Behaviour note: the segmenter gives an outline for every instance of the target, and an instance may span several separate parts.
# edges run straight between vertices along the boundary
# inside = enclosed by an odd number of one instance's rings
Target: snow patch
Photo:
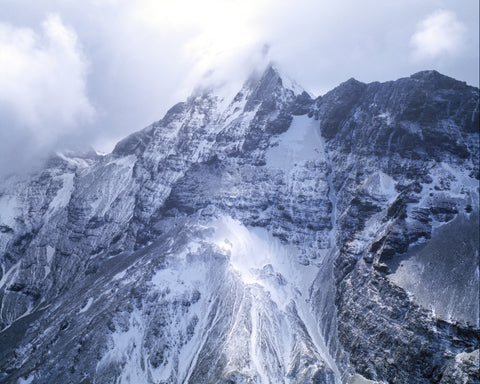
[[[398,194],[395,188],[396,183],[394,179],[388,175],[380,171],[379,171],[368,178],[363,185],[363,189],[370,195],[372,196],[385,198],[389,201],[393,201]]]
[[[59,177],[62,182],[62,186],[54,198],[50,203],[48,212],[50,214],[68,205],[69,202],[74,189],[74,173],[67,173],[69,174],[64,174]]]
[[[122,371],[120,376],[116,382],[120,384],[135,383],[145,383],[149,382],[147,371],[141,369],[143,356],[141,351],[145,332],[145,325],[140,312],[134,309],[130,317],[129,326],[126,331],[119,330],[111,335],[111,347],[108,352],[104,355],[97,365],[97,371],[112,362],[120,363],[122,367]]]
[[[51,265],[55,252],[55,248],[51,247],[52,246],[47,246],[46,249],[46,264],[44,267],[45,273],[45,277],[49,275],[51,271]]]
[[[189,258],[189,255],[198,251],[200,245],[196,242],[192,242],[187,245],[184,251],[175,257],[175,262],[167,268],[157,271],[153,276],[151,281],[154,286],[160,289],[167,289],[177,294],[186,291],[196,289],[201,289],[206,275],[206,269],[203,263],[197,263],[193,260]]]
[[[9,269],[0,280],[0,288],[1,288],[5,285],[6,285],[11,281],[15,280],[16,277],[18,273],[18,271],[20,267],[21,261],[19,261]]]
[[[266,159],[266,166],[273,168],[280,168],[286,170],[290,170],[296,166],[311,161],[325,160],[325,155],[323,139],[320,134],[319,126],[319,122],[305,115],[303,116],[294,116],[291,124],[288,130],[279,136],[278,145],[268,149],[265,155]]]
[[[47,246],[46,249],[46,253],[47,263],[50,265],[52,261],[53,257],[55,253],[55,248],[51,247],[52,246]]]
[[[113,164],[121,167],[125,167],[129,168],[133,167],[137,159],[135,155],[130,155],[123,157],[115,158],[111,161],[106,164],[110,165],[108,164]]]
[[[348,382],[350,384],[383,384],[383,382],[375,381],[367,379],[361,375],[360,374],[356,374],[350,378]]]
[[[32,375],[30,375],[26,378],[20,378],[17,380],[17,384],[32,384],[35,377],[32,373]]]
[[[114,281],[118,280],[122,280],[125,276],[126,274],[126,270],[124,270],[120,272],[115,275],[112,280]]]
[[[407,205],[407,216],[406,223],[414,226],[416,222],[411,218],[413,209],[424,208],[428,208],[439,200],[450,200],[455,199],[462,200],[467,204],[471,205],[473,211],[477,211],[479,206],[479,181],[469,175],[471,171],[468,167],[462,167],[451,164],[441,162],[439,163],[434,163],[429,170],[428,174],[431,178],[431,181],[422,183],[422,189],[429,193],[422,193],[420,200],[417,204],[413,203]],[[437,230],[446,223],[433,220],[432,223],[433,233]]]
[[[91,306],[94,301],[92,297],[90,297],[87,302],[85,306],[81,308],[78,312],[78,314],[86,312]]]
[[[76,168],[85,168],[91,165],[90,162],[85,159],[84,159],[77,157],[71,157],[67,154],[62,153],[57,151],[56,155],[63,160],[72,166]]]
[[[256,227],[248,228],[227,215],[218,219],[211,224],[216,231],[210,240],[223,252],[230,256],[230,265],[244,283],[251,288],[253,292],[258,289],[266,293],[267,297],[274,302],[278,309],[285,315],[290,312],[288,308],[294,301],[299,316],[322,359],[335,373],[338,379],[340,375],[334,360],[331,356],[320,333],[310,307],[310,289],[318,273],[318,267],[314,264],[304,265],[298,262],[301,253],[296,247],[283,244],[269,232],[265,229]],[[252,326],[251,355],[263,382],[268,382],[262,379],[268,375],[263,369],[260,352],[253,348],[257,343],[255,331],[258,324],[258,318],[269,305],[260,299],[255,299],[251,309]],[[254,294],[255,297],[266,296]]]
[[[0,197],[0,225],[5,225],[12,228],[15,226],[15,217],[19,216],[20,210],[20,205],[15,196],[4,195]]]
[[[384,112],[380,114],[376,116],[376,117],[381,119],[385,121],[385,122],[389,127],[392,124],[393,120],[393,119],[390,113],[388,112]]]
[[[319,269],[312,264],[306,266],[299,263],[300,253],[298,249],[292,246],[282,244],[279,239],[272,236],[266,229],[257,227],[248,228],[227,215],[211,223],[216,232],[211,240],[224,252],[230,255],[230,265],[245,284],[258,284],[268,291],[279,308],[284,308],[291,300],[296,299],[298,295],[307,298],[309,293],[309,289]]]

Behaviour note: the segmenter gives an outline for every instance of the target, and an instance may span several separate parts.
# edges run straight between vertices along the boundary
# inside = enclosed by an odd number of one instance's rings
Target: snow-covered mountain
[[[53,155],[43,169],[28,177],[11,177],[0,184],[0,383],[368,383],[474,383],[479,381],[479,253],[479,90],[430,70],[393,82],[365,84],[351,79],[316,100],[271,65],[261,75],[252,75],[231,101],[209,90],[197,91],[187,101],[173,106],[161,120],[119,142],[112,153],[102,157],[92,152]]]

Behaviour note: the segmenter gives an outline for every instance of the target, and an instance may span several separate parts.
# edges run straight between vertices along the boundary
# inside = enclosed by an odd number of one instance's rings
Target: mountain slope
[[[467,375],[465,365],[453,363],[469,352],[478,366],[478,208],[478,90],[430,70],[393,82],[365,84],[351,79],[315,101],[270,65],[263,74],[252,75],[230,103],[208,90],[198,92],[169,110],[163,119],[119,142],[111,154],[101,157],[92,153],[52,157],[44,170],[23,180],[13,178],[3,182],[0,197],[0,298],[0,382],[121,382],[261,383],[348,382],[354,375],[385,382],[440,382],[443,376]]]

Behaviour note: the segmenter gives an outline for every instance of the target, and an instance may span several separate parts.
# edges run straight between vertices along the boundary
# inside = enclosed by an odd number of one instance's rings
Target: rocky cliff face
[[[111,154],[60,154],[51,158],[42,171],[29,177],[4,180],[0,187],[0,382],[11,383],[181,383],[347,383],[367,379],[382,382],[478,382],[478,313],[479,90],[430,70],[394,82],[365,84],[350,79],[316,101],[271,66],[262,74],[253,75],[232,100],[225,100],[208,90],[198,91],[185,102],[175,105],[161,120],[119,142]]]

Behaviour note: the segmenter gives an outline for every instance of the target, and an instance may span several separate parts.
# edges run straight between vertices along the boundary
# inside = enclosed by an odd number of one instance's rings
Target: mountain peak
[[[454,88],[462,88],[466,86],[466,82],[463,82],[442,74],[435,70],[424,70],[414,74],[410,76],[410,78],[426,83],[428,83],[436,87],[447,89]]]
[[[263,88],[273,86],[279,86],[288,90],[292,91],[296,95],[301,95],[304,91],[303,87],[302,87],[283,71],[279,68],[278,64],[273,62],[269,62],[263,71],[254,70],[250,75],[247,80],[245,84],[250,88],[258,87]]]
[[[439,73],[438,71],[434,70],[423,70],[409,76],[412,78],[419,79],[433,79],[441,77],[446,77],[446,76]]]
[[[246,110],[252,110],[260,103],[265,100],[286,100],[290,98],[293,98],[305,92],[303,88],[280,70],[276,64],[270,62],[261,73],[256,70],[251,73],[244,85],[241,92],[248,95],[248,100],[246,106]]]
[[[299,95],[305,92],[304,88],[300,85],[292,78],[286,73],[279,68],[277,64],[271,62],[270,66],[271,70],[275,72],[282,82],[282,84],[284,88],[292,91],[295,95]]]

